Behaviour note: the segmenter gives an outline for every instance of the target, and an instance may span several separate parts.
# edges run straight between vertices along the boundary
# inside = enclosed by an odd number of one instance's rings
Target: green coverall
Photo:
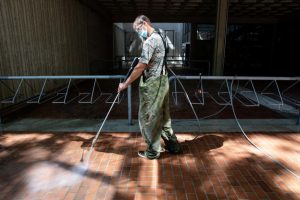
[[[181,147],[178,142],[176,137],[171,127],[171,121],[169,107],[169,83],[165,67],[166,46],[161,34],[155,31],[144,41],[140,62],[147,64],[147,68],[144,72],[141,78],[139,88],[139,95],[140,99],[139,106],[139,123],[141,132],[148,146],[146,152],[146,156],[149,158],[156,158],[160,155],[161,149],[160,138],[162,137],[165,143],[167,150],[172,153],[178,153],[181,151]]]
[[[162,137],[166,145],[166,149],[173,153],[178,153],[182,150],[173,131],[171,127],[171,121],[169,107],[169,83],[167,75],[162,75],[158,77],[149,77],[144,83],[143,78],[141,78],[139,88],[140,101],[139,104],[139,123],[142,134],[148,146],[147,151],[147,157],[151,158],[156,156],[160,154],[161,150],[160,138]]]

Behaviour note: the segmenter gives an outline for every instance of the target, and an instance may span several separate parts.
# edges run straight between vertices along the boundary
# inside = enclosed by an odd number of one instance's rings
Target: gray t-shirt
[[[142,51],[140,59],[139,63],[140,62],[148,65],[144,73],[146,77],[146,78],[153,77],[157,77],[161,75],[161,72],[163,65],[165,53],[165,49],[163,41],[160,35],[155,31],[144,41]],[[163,70],[163,74],[165,74],[165,67]]]

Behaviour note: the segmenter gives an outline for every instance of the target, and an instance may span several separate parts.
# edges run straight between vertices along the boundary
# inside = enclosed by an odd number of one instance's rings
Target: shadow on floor
[[[203,134],[192,141],[190,134],[178,134],[183,148],[183,154],[173,155],[166,152],[161,155],[160,159],[151,161],[142,159],[137,156],[137,151],[146,148],[143,140],[139,134],[114,133],[101,135],[95,146],[95,151],[91,160],[91,165],[98,163],[98,168],[88,170],[85,176],[101,183],[95,193],[95,198],[106,197],[106,199],[135,199],[138,195],[153,197],[160,199],[166,199],[174,197],[178,199],[256,199],[281,199],[294,200],[299,199],[298,193],[291,186],[286,172],[279,166],[262,155],[253,153],[248,145],[240,134]],[[82,149],[87,149],[91,143],[93,134],[73,133],[66,134],[62,133],[4,133],[0,139],[1,150],[0,157],[0,181],[1,199],[21,199],[27,193],[23,191],[27,188],[26,172],[37,163],[45,161],[53,163],[67,170],[71,170],[74,166],[70,160],[80,160]],[[75,193],[75,198],[83,200],[89,193],[81,188],[93,187],[82,183],[80,187]]]

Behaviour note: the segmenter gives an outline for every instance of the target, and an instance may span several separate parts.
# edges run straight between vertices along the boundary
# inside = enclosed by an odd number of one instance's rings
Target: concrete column
[[[228,12],[229,0],[217,0],[218,4],[217,10],[216,27],[215,43],[214,52],[214,59],[213,64],[212,75],[221,76],[223,75],[224,71],[225,50],[226,44],[226,36],[227,28]]]
[[[199,41],[197,41],[197,23],[192,23],[191,26],[191,32],[190,47],[190,51],[189,60],[196,60],[200,59],[199,53],[198,49],[200,48],[199,45]],[[195,63],[193,62],[189,62],[189,67],[193,68],[194,66],[195,68]]]

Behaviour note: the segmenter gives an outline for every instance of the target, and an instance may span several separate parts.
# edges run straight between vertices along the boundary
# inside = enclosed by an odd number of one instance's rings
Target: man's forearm
[[[136,80],[137,78],[141,76],[141,75],[145,69],[146,68],[146,64],[140,63],[139,62],[137,66],[136,66],[131,74],[125,82],[126,87]]]

